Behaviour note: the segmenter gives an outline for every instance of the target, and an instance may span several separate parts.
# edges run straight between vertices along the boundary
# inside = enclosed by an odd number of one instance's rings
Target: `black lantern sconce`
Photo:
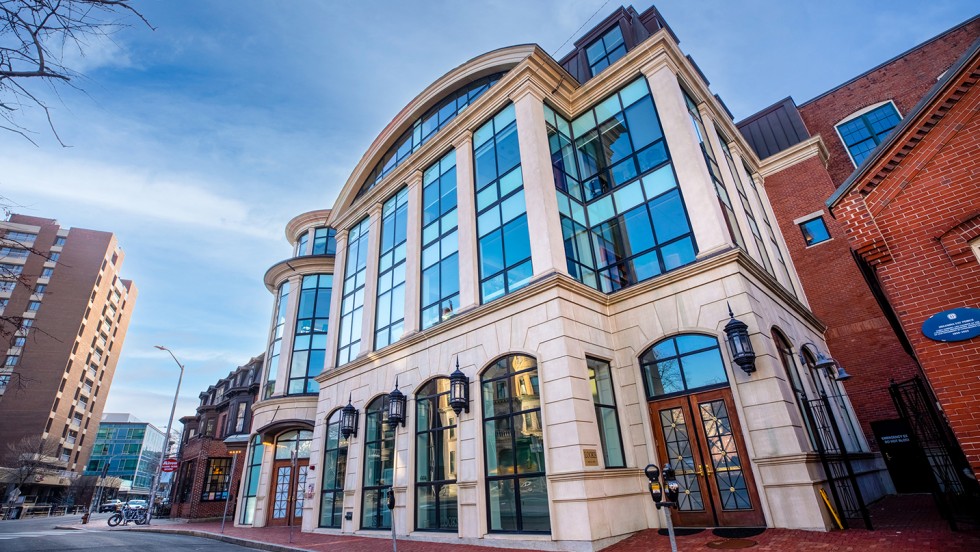
[[[816,356],[812,368],[818,370],[826,370],[828,374],[838,381],[844,381],[853,377],[846,372],[844,368],[837,363],[833,358],[825,355],[818,349],[814,343],[809,342],[803,345],[811,345],[816,351]],[[807,365],[806,358],[801,349],[800,358],[802,364]]]
[[[462,411],[469,413],[470,409],[469,404],[469,379],[459,368],[458,355],[456,361],[456,369],[450,376],[450,397],[449,402],[451,407],[458,417]]]
[[[393,430],[397,425],[405,426],[406,396],[399,390],[397,378],[396,379],[396,387],[388,396],[388,418],[387,423]]]
[[[753,373],[756,369],[754,363],[756,356],[751,343],[748,332],[748,326],[743,322],[734,318],[730,305],[728,305],[728,312],[730,316],[730,320],[724,328],[727,337],[727,341],[734,361],[740,368],[748,374]]]
[[[340,430],[344,439],[348,439],[357,432],[358,411],[352,404],[352,394],[349,398],[349,402],[341,411],[341,425]]]

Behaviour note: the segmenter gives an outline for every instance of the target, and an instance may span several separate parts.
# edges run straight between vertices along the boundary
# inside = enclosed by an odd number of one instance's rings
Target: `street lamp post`
[[[158,486],[162,471],[163,459],[168,454],[169,442],[172,428],[172,424],[179,395],[180,388],[185,367],[179,361],[170,349],[163,346],[155,345],[154,347],[160,350],[168,352],[180,369],[180,373],[172,407],[166,430],[164,441],[164,447],[161,460],[158,464],[154,478],[153,485],[151,489],[150,500],[148,507],[147,525],[150,524]]]

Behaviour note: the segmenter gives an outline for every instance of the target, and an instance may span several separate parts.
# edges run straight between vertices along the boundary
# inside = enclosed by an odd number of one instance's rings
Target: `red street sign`
[[[179,461],[174,458],[165,458],[162,463],[162,472],[173,472],[177,470],[179,465]]]

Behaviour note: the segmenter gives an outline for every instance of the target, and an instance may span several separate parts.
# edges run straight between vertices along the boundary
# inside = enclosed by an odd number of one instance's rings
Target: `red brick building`
[[[14,214],[0,224],[0,449],[4,451],[25,437],[39,436],[47,441],[52,471],[82,473],[88,463],[138,292],[132,281],[120,278],[124,254],[113,233],[79,228],[64,228],[52,219]],[[52,484],[40,484],[22,491],[40,502],[59,500],[70,478],[51,476]]]
[[[195,415],[182,417],[180,421],[184,426],[178,458],[180,462],[173,487],[171,517],[194,519],[218,518],[222,516],[228,499],[230,519],[234,519],[235,498],[234,490],[239,488],[244,459],[239,457],[246,447],[251,429],[252,407],[258,392],[264,357],[260,355],[241,366],[200,394],[200,404]]]
[[[855,259],[843,225],[831,216],[824,203],[928,91],[980,34],[980,16],[965,22],[798,106],[791,97],[779,102],[737,124],[758,155],[772,207],[812,309],[827,326],[826,337],[831,356],[853,377],[845,383],[867,440],[875,452],[892,434],[904,432],[888,388],[891,380],[904,381],[921,374],[912,346],[883,294],[876,293],[873,272]],[[883,457],[898,491],[924,491],[912,465],[893,460],[904,456],[896,448],[897,455],[887,450]],[[819,351],[806,344],[794,344],[801,363],[812,365]]]
[[[844,230],[849,245],[871,269],[893,309],[975,475],[980,471],[980,329],[969,330],[970,324],[980,324],[980,216],[980,91],[975,86],[980,77],[980,43],[979,39],[906,116],[876,151],[845,181],[827,203]],[[924,323],[939,312],[942,325],[957,324],[963,332],[958,336],[931,332]],[[969,310],[945,314],[956,307]]]

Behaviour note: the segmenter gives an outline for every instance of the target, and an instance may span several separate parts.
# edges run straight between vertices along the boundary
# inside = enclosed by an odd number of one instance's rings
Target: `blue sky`
[[[106,408],[165,426],[176,381],[176,366],[152,345],[168,345],[187,366],[177,417],[193,413],[199,391],[264,349],[272,310],[272,296],[261,282],[266,268],[291,254],[283,233],[285,222],[300,212],[329,207],[364,151],[387,122],[424,87],[457,65],[481,53],[507,45],[535,42],[557,58],[569,50],[571,42],[559,49],[598,10],[586,30],[620,4],[598,0],[451,2],[301,2],[175,0],[137,3],[157,30],[136,25],[70,54],[85,75],[78,83],[85,93],[59,88],[60,100],[42,86],[37,91],[51,99],[55,124],[68,148],[61,148],[45,130],[37,112],[23,112],[21,122],[37,129],[36,147],[16,135],[0,132],[0,193],[20,203],[19,212],[58,219],[62,225],[115,231],[126,254],[123,275],[136,281],[140,295]],[[659,9],[738,120],[790,94],[800,103],[977,14],[975,1],[807,2],[658,1]],[[645,0],[633,4],[640,12],[652,4]]]

